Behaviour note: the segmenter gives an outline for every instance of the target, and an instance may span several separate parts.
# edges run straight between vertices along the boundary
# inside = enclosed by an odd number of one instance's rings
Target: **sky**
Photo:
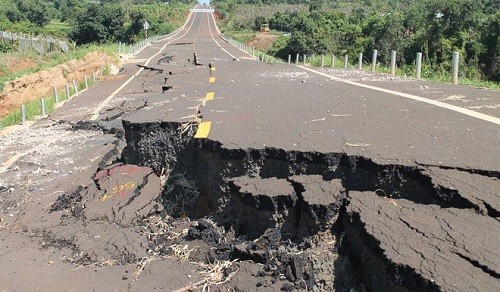
[[[198,3],[202,4],[205,3],[210,4],[210,1],[208,0],[198,0]]]

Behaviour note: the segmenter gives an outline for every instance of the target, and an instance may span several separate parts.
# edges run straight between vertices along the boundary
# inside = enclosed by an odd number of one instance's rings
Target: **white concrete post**
[[[27,106],[23,105],[22,104],[21,109],[22,125],[25,125],[26,123],[26,107]]]
[[[290,65],[291,61],[291,56],[289,53],[288,58],[288,62]]]
[[[458,79],[459,61],[459,52],[453,52],[452,61],[452,81],[454,84],[458,84]]]
[[[331,67],[334,68],[335,66],[335,55],[332,54],[331,59]]]
[[[397,51],[393,50],[391,52],[391,74],[394,75],[395,75],[396,71],[396,52]]]
[[[67,99],[69,99],[71,95],[70,93],[70,89],[69,84],[66,84],[66,93]]]
[[[44,116],[46,115],[46,111],[45,98],[42,98],[41,101],[41,115]]]
[[[303,59],[303,64],[306,65],[307,56],[308,55],[304,54]]]
[[[321,61],[321,67],[324,67],[325,56],[323,55],[322,54]]]
[[[371,71],[374,72],[375,72],[376,67],[377,57],[378,52],[377,50],[373,50],[372,59],[372,64]]]
[[[348,56],[347,53],[344,57],[344,68],[348,68]]]
[[[59,101],[59,99],[57,87],[54,87],[54,95],[55,103],[58,103]]]
[[[73,78],[73,85],[75,93],[75,94],[78,93],[78,87],[76,82]]]
[[[299,53],[296,54],[296,59],[295,63],[298,64],[299,62]]]
[[[88,89],[88,79],[86,75],[84,77],[85,88]]]
[[[417,53],[416,62],[416,78],[419,79],[421,78],[422,59],[422,53],[420,52]]]
[[[360,69],[362,69],[363,53],[359,53],[358,58],[358,69],[362,70]]]

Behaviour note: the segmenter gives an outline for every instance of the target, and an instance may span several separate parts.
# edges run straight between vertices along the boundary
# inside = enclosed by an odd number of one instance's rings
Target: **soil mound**
[[[2,92],[0,92],[0,118],[6,115],[13,109],[18,107],[34,99],[40,98],[45,95],[52,95],[54,87],[61,88],[73,80],[82,81],[85,75],[90,75],[101,67],[115,63],[112,57],[102,52],[90,52],[82,60],[72,60],[49,69],[27,75],[6,83]]]

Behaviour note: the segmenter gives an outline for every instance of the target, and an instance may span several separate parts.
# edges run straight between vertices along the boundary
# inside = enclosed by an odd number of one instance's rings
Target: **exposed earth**
[[[274,42],[279,36],[279,35],[272,34],[270,33],[256,32],[255,36],[245,43],[249,46],[255,47],[258,50],[265,51],[271,47]]]
[[[37,99],[43,96],[51,96],[55,87],[61,90],[67,84],[72,84],[73,80],[79,82],[84,79],[84,76],[92,76],[92,73],[112,64],[116,64],[116,60],[107,54],[99,52],[92,52],[87,54],[80,60],[73,60],[54,67],[49,69],[26,75],[6,83],[3,89],[0,93],[0,119],[11,111],[32,100]],[[28,61],[14,64],[18,70],[23,67],[30,67],[33,63]]]

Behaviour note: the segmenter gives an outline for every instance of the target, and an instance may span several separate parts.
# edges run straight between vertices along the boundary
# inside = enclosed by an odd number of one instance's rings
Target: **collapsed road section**
[[[171,122],[134,122],[134,115],[123,120],[127,145],[123,157],[123,162],[149,167],[156,173],[166,175],[160,200],[170,216],[181,218],[186,216],[198,222],[191,226],[184,240],[202,240],[208,247],[203,259],[249,261],[261,264],[256,285],[274,287],[279,279],[287,279],[279,285],[285,290],[301,289],[342,290],[366,288],[370,290],[471,290],[494,290],[500,283],[498,218],[500,185],[498,172],[412,165],[382,165],[362,156],[349,156],[344,153],[327,153],[288,151],[273,148],[251,149],[228,149],[216,141],[192,139],[192,131],[186,132],[180,123]],[[484,181],[478,188],[470,188],[470,181]]]

